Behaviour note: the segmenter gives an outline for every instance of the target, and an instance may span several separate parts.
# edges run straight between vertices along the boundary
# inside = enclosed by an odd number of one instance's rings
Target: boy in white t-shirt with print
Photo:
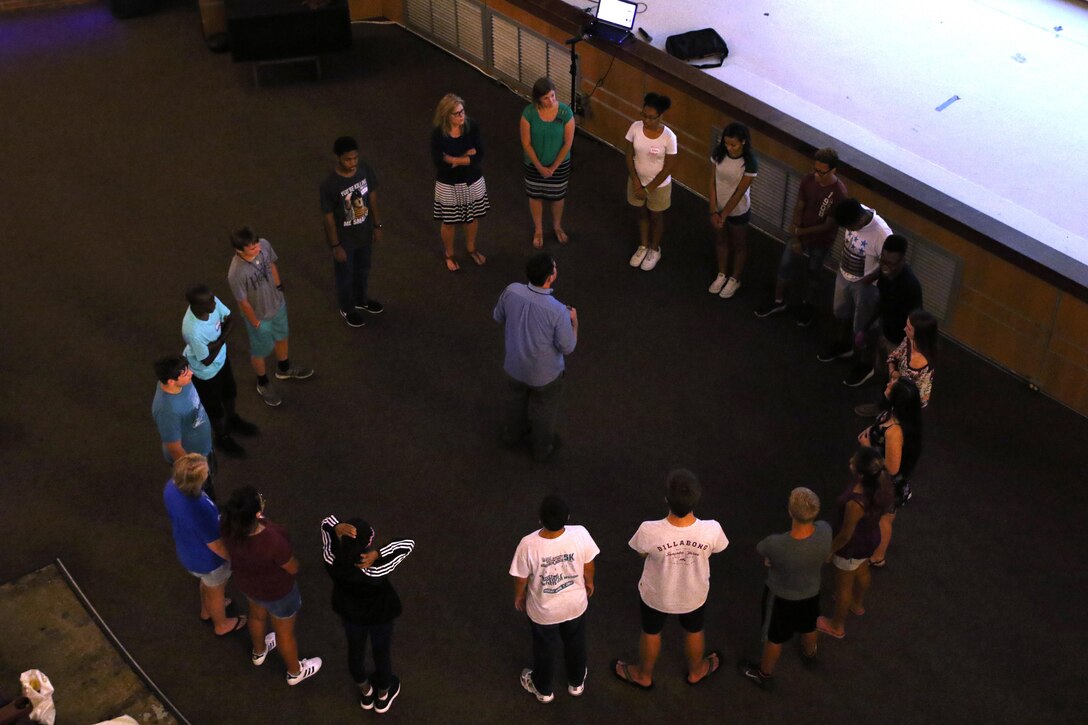
[[[636,665],[614,660],[611,668],[616,677],[641,689],[653,687],[653,670],[661,648],[661,632],[668,614],[677,614],[681,626],[685,631],[684,646],[688,667],[687,683],[695,685],[721,668],[721,654],[715,650],[705,655],[705,638],[703,630],[704,608],[709,590],[710,556],[728,547],[728,541],[718,521],[697,519],[692,510],[702,494],[696,475],[684,468],[669,472],[666,481],[666,498],[670,513],[665,519],[643,522],[628,544],[645,558],[644,571],[639,583],[642,630],[639,646],[640,663]]]
[[[582,695],[587,672],[586,641],[584,616],[594,589],[594,559],[600,551],[584,526],[567,526],[569,507],[559,496],[550,495],[541,503],[540,516],[542,528],[522,538],[516,550],[509,572],[515,579],[514,608],[528,613],[533,639],[533,667],[522,670],[521,685],[544,704],[554,700],[552,685],[554,655],[562,643],[566,668],[569,694],[576,697]]]

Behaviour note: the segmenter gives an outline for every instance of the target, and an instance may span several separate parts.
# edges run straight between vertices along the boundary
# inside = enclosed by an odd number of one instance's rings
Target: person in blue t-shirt
[[[235,411],[237,389],[226,347],[226,341],[234,327],[234,319],[229,308],[204,284],[193,284],[185,291],[189,306],[182,320],[181,332],[186,344],[183,353],[193,373],[192,382],[209,417],[214,434],[215,447],[229,456],[243,458],[246,454],[244,448],[233,439],[231,431],[250,436],[260,432],[257,426],[241,418]]]
[[[218,508],[203,490],[209,478],[208,460],[200,454],[188,453],[178,458],[174,465],[173,476],[164,487],[163,498],[170,520],[177,556],[183,567],[200,580],[201,619],[212,623],[216,634],[220,636],[244,629],[247,623],[247,616],[226,617],[226,608],[230,601],[225,598],[225,587],[232,573],[225,548],[220,536]]]
[[[188,453],[198,453],[206,457],[209,465],[209,477],[204,489],[210,498],[215,501],[213,479],[218,468],[212,446],[212,436],[208,417],[195,388],[191,385],[193,372],[185,358],[174,354],[157,360],[154,365],[156,375],[158,379],[151,411],[161,438],[163,454],[167,462],[172,464]]]

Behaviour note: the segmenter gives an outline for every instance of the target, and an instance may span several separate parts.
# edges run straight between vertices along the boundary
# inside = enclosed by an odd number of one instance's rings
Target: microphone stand
[[[583,28],[579,36],[569,39],[564,43],[570,46],[570,61],[571,90],[570,94],[572,110],[575,116],[580,116],[584,117],[585,111],[578,88],[579,62],[580,59],[576,49],[577,44],[586,38],[589,31],[589,26]]]

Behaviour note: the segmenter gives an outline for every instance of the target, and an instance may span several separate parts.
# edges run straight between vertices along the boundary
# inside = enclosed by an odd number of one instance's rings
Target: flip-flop
[[[621,681],[643,690],[648,690],[653,688],[652,682],[648,685],[644,685],[631,678],[629,671],[629,665],[618,659],[614,659],[610,666],[611,671],[614,676]]]
[[[231,598],[225,598],[224,603],[224,611],[231,606],[232,602]],[[211,624],[212,620],[210,616],[206,617],[202,616],[200,618],[203,622]]]
[[[563,245],[567,244],[569,241],[569,237],[562,228],[557,228],[554,230],[558,242]]]
[[[869,559],[869,566],[872,568],[876,568],[878,569],[886,567],[886,560],[884,559],[877,560]]]
[[[247,625],[248,619],[246,615],[239,615],[235,617],[236,621],[235,626],[227,632],[221,634],[217,634],[216,636],[225,637],[246,627]]]
[[[460,271],[460,266],[458,262],[451,256],[447,255],[445,258],[447,270],[450,272],[455,272]]]
[[[720,652],[716,650],[712,650],[704,656],[703,660],[708,663],[708,670],[700,679],[695,681],[685,678],[685,682],[689,685],[693,686],[699,684],[717,672],[721,667],[721,656]]]
[[[866,611],[863,606],[854,607],[856,606],[850,606],[850,612],[856,616],[860,617],[865,615]]]
[[[468,252],[468,255],[477,266],[484,266],[486,263],[486,257],[481,253],[477,250],[472,250],[474,251]]]
[[[817,628],[820,632],[832,637],[840,640],[845,638],[845,631],[837,632],[832,629],[829,624],[829,621],[826,617],[820,616],[817,621]]]

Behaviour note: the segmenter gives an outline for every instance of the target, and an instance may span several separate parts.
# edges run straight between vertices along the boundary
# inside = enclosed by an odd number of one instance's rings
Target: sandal
[[[224,611],[231,606],[232,602],[231,598],[224,598]],[[206,623],[211,623],[212,621],[211,616],[205,616],[201,615],[200,620]]]
[[[458,262],[454,259],[452,255],[446,255],[445,258],[447,270],[451,272],[455,272],[460,271],[460,266]]]
[[[235,624],[233,628],[221,634],[217,633],[216,636],[225,637],[246,627],[248,619],[246,615],[240,615],[235,618]]]
[[[860,606],[852,605],[850,608],[850,612],[856,616],[860,617],[865,615],[866,611],[864,607]]]
[[[567,244],[569,241],[569,237],[562,228],[556,227],[554,231],[558,242],[563,245]]]
[[[817,618],[817,630],[824,634],[840,640],[845,638],[845,630],[835,630],[831,627],[830,620],[825,617],[821,616]]]
[[[486,263],[486,257],[476,249],[471,251],[467,251],[468,255],[477,266],[484,266]]]
[[[711,650],[703,659],[707,664],[707,672],[697,680],[693,681],[689,678],[684,679],[688,685],[697,685],[708,678],[719,670],[721,665],[721,654],[716,650]]]
[[[653,688],[652,682],[648,685],[644,685],[638,682],[631,677],[628,664],[618,659],[612,661],[611,666],[611,671],[616,678],[626,683],[643,690],[648,690]]]
[[[543,246],[543,235],[540,233],[538,233],[533,235],[532,246],[537,249],[541,249]]]
[[[869,559],[869,566],[873,568],[884,568],[886,564],[886,560],[884,559],[877,560]]]

